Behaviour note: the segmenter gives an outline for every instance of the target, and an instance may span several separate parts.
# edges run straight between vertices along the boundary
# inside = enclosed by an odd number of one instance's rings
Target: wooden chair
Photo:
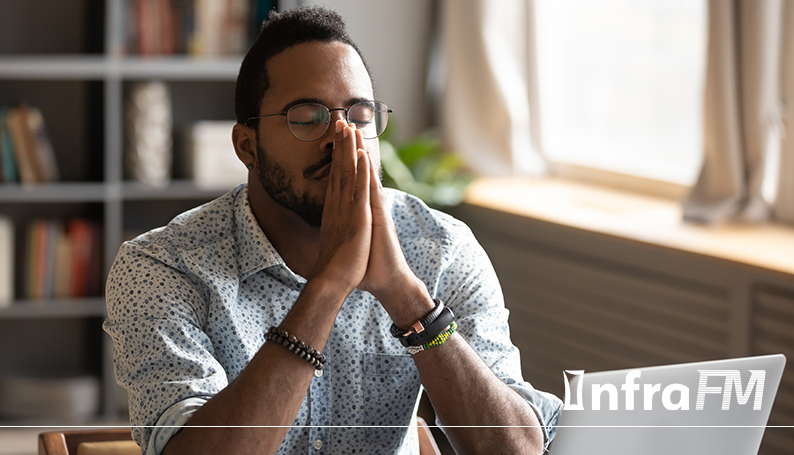
[[[39,434],[38,443],[38,455],[137,455],[141,453],[140,448],[132,440],[130,430],[126,428],[119,429],[104,429],[45,432]],[[428,426],[424,419],[417,417],[417,425],[420,449],[420,455],[442,455]]]
[[[439,448],[426,421],[421,417],[416,417],[419,443],[420,455],[441,455]]]
[[[40,433],[38,440],[38,455],[44,455],[124,455],[141,454],[140,449],[132,439],[129,427],[118,429],[98,429]]]

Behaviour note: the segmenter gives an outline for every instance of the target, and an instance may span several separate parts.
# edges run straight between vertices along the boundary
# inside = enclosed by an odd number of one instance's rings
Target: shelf
[[[43,301],[25,300],[19,300],[15,301],[8,307],[0,308],[0,320],[19,319],[39,319],[73,317],[106,317],[106,307],[104,298],[100,297],[91,297],[93,298],[71,299],[60,299]]]
[[[182,56],[132,57],[119,59],[102,56],[67,56],[52,55],[48,56],[26,56],[0,57],[0,79],[55,80],[127,79],[207,80],[235,81],[243,57],[198,58]]]
[[[222,195],[231,187],[207,188],[188,180],[176,180],[161,188],[125,180],[125,136],[127,92],[132,82],[152,80],[165,81],[171,91],[173,124],[177,128],[196,121],[228,119],[233,111],[233,88],[244,56],[196,57],[181,55],[142,56],[121,54],[126,37],[127,0],[68,1],[69,6],[61,6],[63,0],[48,0],[44,2],[0,2],[0,23],[12,26],[2,28],[4,54],[0,52],[0,92],[6,104],[23,101],[44,111],[59,164],[66,165],[61,174],[66,181],[43,184],[0,183],[0,215],[12,220],[16,234],[22,234],[30,220],[40,217],[57,219],[84,218],[99,221],[102,227],[102,264],[105,274],[113,263],[120,244],[130,232],[142,233],[163,225],[179,213]],[[84,356],[91,365],[92,374],[99,374],[102,382],[102,416],[116,418],[122,408],[113,374],[112,343],[96,322],[106,316],[105,298],[97,296],[83,299],[19,300],[1,308],[0,352],[12,352],[15,356],[0,356],[0,364],[11,367],[41,363],[43,370],[56,368],[47,366],[50,352],[43,343],[18,347],[17,331],[24,337],[56,339],[70,350],[63,362],[82,362]],[[14,271],[20,274],[26,262],[23,241],[14,246]],[[38,17],[42,8],[70,12],[68,16]],[[59,30],[39,43],[40,30]],[[70,331],[77,326],[85,328],[84,333]],[[73,53],[105,49],[104,53]],[[51,329],[55,332],[42,334],[35,331]],[[82,324],[81,319],[93,320],[91,324]]]
[[[51,80],[72,79],[76,80],[97,79],[103,79],[107,72],[107,59],[102,56],[54,56],[26,56],[0,57],[0,79]]]
[[[58,183],[35,185],[9,184],[0,184],[0,203],[36,203],[69,202],[79,203],[88,202],[103,202],[107,197],[107,185],[100,182],[95,183],[73,182],[62,182]]]
[[[242,61],[242,57],[199,58],[183,56],[164,56],[162,57],[134,57],[110,62],[110,71],[112,75],[117,75],[124,79],[151,79],[190,80],[210,80],[235,81]]]
[[[214,199],[224,194],[232,188],[206,188],[198,186],[193,181],[181,180],[177,180],[172,182],[166,187],[160,188],[134,182],[128,182],[124,183],[122,191],[122,196],[124,200],[182,200],[205,199]]]
[[[230,188],[207,188],[198,186],[191,181],[178,180],[171,182],[168,186],[160,188],[134,182],[125,182],[119,191],[119,185],[100,183],[63,182],[41,185],[0,184],[0,203],[12,203],[16,204],[66,202],[78,203],[95,202],[105,202],[111,199],[138,200],[183,200],[214,199],[226,193]]]

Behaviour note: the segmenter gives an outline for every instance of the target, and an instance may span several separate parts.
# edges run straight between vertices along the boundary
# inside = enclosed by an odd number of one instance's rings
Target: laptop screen
[[[587,454],[634,455],[718,453],[728,455],[757,454],[785,365],[785,356],[773,355],[593,373],[574,371],[565,372],[566,389],[565,408],[558,422],[557,435],[550,449],[551,455]]]

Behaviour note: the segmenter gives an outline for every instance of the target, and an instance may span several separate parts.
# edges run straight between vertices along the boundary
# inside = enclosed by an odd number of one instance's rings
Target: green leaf
[[[473,180],[465,171],[463,161],[458,155],[444,151],[436,131],[430,131],[415,138],[397,148],[382,135],[380,140],[381,158],[384,175],[384,184],[417,196],[430,205],[441,206],[451,206],[459,204],[463,200],[466,186]]]

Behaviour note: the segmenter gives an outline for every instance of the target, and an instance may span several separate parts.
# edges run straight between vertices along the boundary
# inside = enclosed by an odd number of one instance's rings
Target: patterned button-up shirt
[[[133,437],[146,454],[159,454],[171,436],[186,423],[194,411],[234,380],[262,346],[266,329],[282,322],[307,281],[290,270],[260,228],[249,205],[247,187],[243,184],[218,199],[177,216],[171,223],[123,244],[110,273],[107,286],[108,317],[103,327],[114,340],[115,370],[118,382],[128,390]],[[389,333],[391,318],[371,294],[356,289],[341,307],[323,353],[329,358],[322,376],[315,375],[294,422],[280,448],[278,454],[365,453],[418,454],[414,417],[421,391],[420,377],[413,361],[399,341]],[[535,389],[522,379],[518,349],[511,344],[501,289],[487,256],[464,224],[446,215],[430,209],[414,197],[387,188],[386,193],[407,262],[432,295],[454,309],[460,332],[497,376],[517,392],[536,410],[548,444],[561,407],[560,399]]]

